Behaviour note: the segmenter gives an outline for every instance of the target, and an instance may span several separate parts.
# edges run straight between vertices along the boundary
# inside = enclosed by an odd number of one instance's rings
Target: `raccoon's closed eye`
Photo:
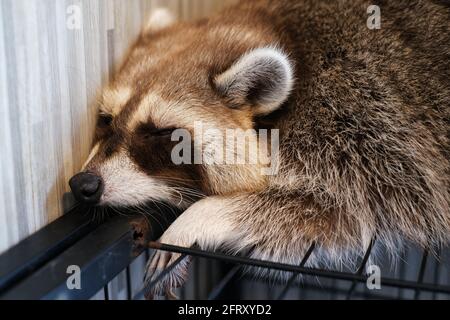
[[[111,115],[105,114],[100,114],[98,120],[98,125],[102,127],[106,127],[111,125],[113,119]]]
[[[142,136],[147,139],[153,137],[163,137],[170,136],[173,132],[176,129],[174,128],[166,128],[162,129],[154,128],[143,128],[140,130],[139,131],[141,135]]]
[[[153,135],[158,136],[168,136],[172,134],[175,129],[173,128],[168,128],[166,129],[155,129],[152,133]]]

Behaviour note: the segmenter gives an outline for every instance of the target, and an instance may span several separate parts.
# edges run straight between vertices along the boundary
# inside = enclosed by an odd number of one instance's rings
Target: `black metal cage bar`
[[[311,244],[299,265],[292,265],[248,258],[244,256],[232,256],[219,252],[212,252],[191,248],[185,248],[154,242],[176,217],[167,213],[155,210],[147,217],[150,229],[149,238],[141,240],[142,246],[136,246],[136,240],[142,236],[141,232],[131,227],[139,216],[131,213],[125,216],[112,216],[102,223],[94,222],[85,208],[77,206],[57,220],[23,241],[0,256],[0,299],[90,299],[101,291],[103,299],[112,299],[111,281],[123,273],[125,282],[123,299],[141,299],[145,292],[142,286],[142,278],[133,284],[134,275],[132,265],[138,257],[145,261],[149,258],[149,250],[163,250],[180,253],[181,257],[171,266],[173,268],[187,255],[195,257],[193,272],[190,282],[180,293],[181,298],[204,298],[213,299],[236,298],[246,298],[243,294],[249,286],[256,285],[269,287],[267,298],[276,299],[308,298],[308,293],[314,293],[314,297],[347,299],[360,298],[404,298],[419,299],[423,297],[434,299],[450,299],[450,289],[448,271],[449,266],[444,256],[445,250],[441,250],[439,257],[431,256],[426,250],[421,254],[415,252],[407,264],[402,264],[392,276],[381,276],[380,286],[392,288],[388,294],[369,290],[362,285],[367,281],[368,275],[364,272],[377,240],[372,240],[355,272],[348,270],[319,269],[307,266],[308,259],[317,249],[317,244]],[[241,266],[249,266],[293,273],[285,283],[250,278],[241,274]],[[67,267],[71,265],[78,265],[81,270],[81,289],[74,290],[67,287]],[[169,268],[146,288],[153,286],[169,272]],[[252,299],[263,290],[252,290],[254,296],[246,296]],[[292,294],[296,289],[300,289],[302,293]],[[220,264],[212,264],[216,260]]]

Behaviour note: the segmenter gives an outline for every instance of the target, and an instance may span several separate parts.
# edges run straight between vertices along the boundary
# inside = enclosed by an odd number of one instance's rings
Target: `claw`
[[[152,274],[155,270],[155,269],[151,267],[155,256],[157,252],[158,251],[153,251],[147,262],[144,275],[143,280],[145,283],[148,279],[150,274]]]
[[[181,259],[181,255],[174,253],[162,251],[156,251],[147,264],[147,269],[144,277],[145,299],[152,300],[155,296],[164,295],[168,299],[177,299],[177,296],[173,293],[173,289],[181,286],[187,278],[187,266],[190,261],[190,257],[185,257]],[[162,273],[169,268],[173,268],[166,274],[160,279]],[[155,281],[159,281],[156,284]]]
[[[171,288],[167,289],[166,289],[165,293],[165,297],[169,300],[178,300],[178,297],[174,293]]]

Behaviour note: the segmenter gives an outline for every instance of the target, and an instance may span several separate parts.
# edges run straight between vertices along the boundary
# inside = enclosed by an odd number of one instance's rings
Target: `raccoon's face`
[[[258,190],[266,184],[266,177],[260,173],[260,164],[208,164],[196,162],[194,158],[181,164],[173,159],[174,150],[181,140],[173,138],[181,131],[189,134],[191,155],[200,150],[223,150],[224,146],[205,131],[212,129],[220,133],[233,129],[241,129],[240,134],[254,126],[254,117],[267,114],[280,107],[287,98],[292,87],[293,72],[289,60],[281,50],[271,47],[222,51],[197,37],[206,37],[201,33],[186,34],[186,29],[164,35],[142,36],[111,83],[102,93],[93,149],[81,172],[71,179],[70,184],[73,193],[80,202],[113,206],[132,206],[152,201],[164,201],[184,209],[203,195],[222,194]],[[254,144],[257,140],[257,134],[250,134],[246,141]],[[202,133],[197,132],[199,123],[203,129]]]

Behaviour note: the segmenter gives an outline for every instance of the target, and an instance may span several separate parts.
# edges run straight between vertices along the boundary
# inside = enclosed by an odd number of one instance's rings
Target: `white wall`
[[[61,213],[61,197],[68,189],[67,180],[79,170],[88,153],[96,111],[93,103],[96,92],[107,79],[120,57],[138,32],[143,21],[154,7],[168,7],[182,19],[198,18],[235,0],[77,0],[0,0],[0,201],[0,252],[54,219]],[[76,28],[77,8],[81,13],[80,28]]]

